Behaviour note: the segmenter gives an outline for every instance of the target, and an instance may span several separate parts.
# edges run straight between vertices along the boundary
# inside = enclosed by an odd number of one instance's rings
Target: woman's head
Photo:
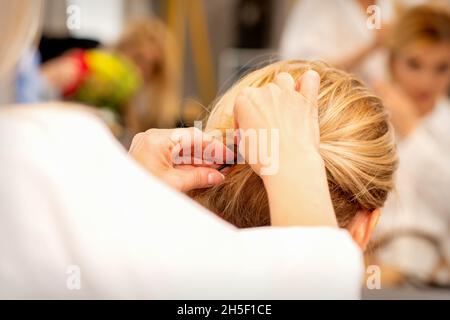
[[[320,153],[325,163],[329,188],[339,226],[351,228],[358,214],[364,214],[368,216],[378,208],[382,207],[389,192],[393,187],[393,175],[397,162],[394,138],[385,108],[379,98],[375,96],[355,77],[320,62],[282,61],[253,72],[244,78],[221,98],[214,107],[207,123],[207,130],[233,128],[234,123],[233,114],[234,101],[241,89],[248,86],[259,87],[271,82],[279,72],[286,72],[292,75],[294,79],[299,79],[304,72],[311,69],[317,71],[321,78],[318,102],[320,134]],[[262,181],[247,165],[236,165],[227,176],[223,183],[211,189],[197,191],[190,194],[199,202],[238,227],[252,227],[269,225],[270,221],[268,201]]]
[[[419,113],[423,115],[432,110],[437,100],[447,92],[450,84],[450,12],[448,7],[424,5],[415,7],[405,12],[399,19],[393,28],[389,45],[391,72],[393,78],[400,86],[414,101]]]
[[[132,22],[128,25],[115,46],[115,49],[120,53],[132,61],[138,68],[141,73],[142,77],[145,81],[150,81],[161,72],[164,64],[164,60],[167,42],[167,31],[163,23],[155,19],[143,19]]]
[[[131,22],[125,29],[122,35],[113,48],[116,52],[127,58],[135,64],[140,72],[141,76],[144,81],[144,86],[141,97],[144,96],[148,106],[143,114],[134,110],[130,113],[133,117],[130,122],[139,124],[135,131],[144,131],[151,127],[173,127],[179,119],[179,107],[178,107],[180,79],[179,74],[180,67],[178,65],[179,60],[178,53],[174,37],[163,22],[155,18],[143,18]]]

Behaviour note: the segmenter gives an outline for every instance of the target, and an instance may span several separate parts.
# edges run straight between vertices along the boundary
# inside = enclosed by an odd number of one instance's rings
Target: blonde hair
[[[296,80],[306,71],[312,69],[319,73],[321,80],[318,102],[320,133],[320,153],[325,163],[329,188],[336,215],[340,226],[346,227],[359,209],[373,210],[383,206],[388,194],[394,188],[393,175],[397,165],[397,159],[393,131],[388,121],[388,116],[380,99],[372,94],[358,79],[351,75],[333,68],[322,62],[281,61],[251,73],[245,77],[223,96],[214,107],[207,123],[207,129],[233,129],[233,102],[242,87],[258,87],[269,84],[279,72],[289,72]],[[238,227],[256,227],[270,224],[268,200],[261,178],[255,174],[248,165],[235,165],[222,184],[209,189],[193,191],[189,194],[200,203]]]
[[[167,128],[174,127],[180,116],[179,103],[180,87],[179,66],[177,65],[178,57],[178,51],[173,37],[163,22],[156,18],[141,18],[130,23],[116,44],[113,49],[119,53],[125,52],[131,48],[141,46],[149,43],[157,47],[161,54],[160,60],[149,83],[144,84],[143,92],[148,94],[146,113],[144,117],[142,117],[136,113],[132,113],[133,120],[137,125],[136,131],[144,131],[150,128]]]
[[[26,0],[17,0],[13,1],[2,1],[0,13],[0,28],[2,32],[0,37],[1,41],[0,50],[0,76],[7,76],[13,69],[26,48],[31,45],[38,35],[40,30],[40,20],[43,9],[43,4],[42,0],[36,0],[32,1]]]
[[[390,35],[388,45],[391,64],[392,67],[392,62],[398,54],[404,47],[412,42],[421,41],[436,43],[446,41],[450,43],[450,11],[449,6],[436,3],[434,4],[428,4],[417,6],[405,11],[398,19],[395,24]]]

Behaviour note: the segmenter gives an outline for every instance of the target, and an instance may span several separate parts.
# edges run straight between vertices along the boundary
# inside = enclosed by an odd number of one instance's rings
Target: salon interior
[[[183,128],[197,126],[209,116],[212,108],[240,79],[256,70],[282,60],[299,61],[319,60],[356,77],[383,103],[395,132],[396,149],[399,159],[395,176],[395,186],[381,205],[379,218],[364,253],[365,269],[361,299],[450,299],[450,204],[447,200],[450,192],[450,1],[446,0],[209,0],[46,0],[37,36],[21,57],[13,73],[0,80],[0,111],[2,106],[45,103],[54,101],[81,104],[105,124],[119,144],[127,150],[136,134],[154,128]]]

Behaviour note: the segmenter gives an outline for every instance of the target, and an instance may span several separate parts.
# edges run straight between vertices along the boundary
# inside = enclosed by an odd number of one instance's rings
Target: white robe
[[[223,299],[289,299],[330,298],[359,299],[363,272],[362,253],[345,230],[323,227],[258,228],[246,230],[238,230],[201,207],[187,197],[172,190],[150,175],[132,160],[106,129],[95,118],[80,111],[42,107],[26,108],[0,112],[0,298],[66,298]]]
[[[382,211],[382,215],[377,230],[377,237],[402,230],[415,230],[429,235],[435,238],[443,245],[443,253],[450,264],[450,129],[450,101],[446,98],[441,100],[433,111],[423,120],[418,128],[403,141],[398,143],[399,166],[396,178],[397,180],[395,192],[391,195]],[[419,238],[404,237],[399,238],[379,254],[379,258],[383,263],[391,265],[408,274],[423,278],[427,278],[437,263],[439,258],[438,252],[426,241]]]
[[[342,60],[357,51],[370,45],[374,39],[376,30],[368,28],[368,20],[370,27],[375,10],[366,12],[356,0],[298,0],[287,21],[280,43],[280,55],[282,59],[323,60],[330,63]],[[382,50],[378,49],[367,57],[355,72],[366,81],[387,78],[386,61],[386,53]],[[378,0],[376,5],[378,6],[382,24],[391,22],[395,15],[394,4],[399,2],[406,6],[422,3],[424,0]]]

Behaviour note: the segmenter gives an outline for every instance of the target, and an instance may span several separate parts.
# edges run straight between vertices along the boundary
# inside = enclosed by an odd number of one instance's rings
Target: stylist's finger
[[[274,83],[279,86],[282,90],[291,90],[295,88],[295,82],[293,78],[290,74],[285,72],[280,72],[282,73],[277,74],[274,80]]]
[[[234,153],[225,146],[222,141],[211,135],[202,131],[197,128],[191,127],[193,128],[186,128],[173,130],[170,139],[177,144],[173,151],[173,158],[182,160],[175,164],[188,164],[194,158],[200,160],[204,164],[210,163],[221,164],[225,163],[234,159]]]
[[[248,87],[241,90],[241,91],[236,98],[235,104],[233,110],[235,124],[235,128],[239,128],[243,129],[241,125],[240,120],[246,118],[246,116],[250,116],[252,112],[252,103],[251,99],[256,89]]]
[[[311,104],[315,107],[318,96],[319,89],[320,85],[320,76],[316,71],[312,70],[308,70],[308,71],[304,73],[300,80],[300,88],[299,93]]]
[[[177,189],[183,192],[187,192],[191,190],[204,188],[211,187],[220,183],[224,181],[224,175],[218,171],[214,169],[205,167],[195,167],[193,166],[189,168],[179,169],[169,175],[166,179],[169,183]]]

